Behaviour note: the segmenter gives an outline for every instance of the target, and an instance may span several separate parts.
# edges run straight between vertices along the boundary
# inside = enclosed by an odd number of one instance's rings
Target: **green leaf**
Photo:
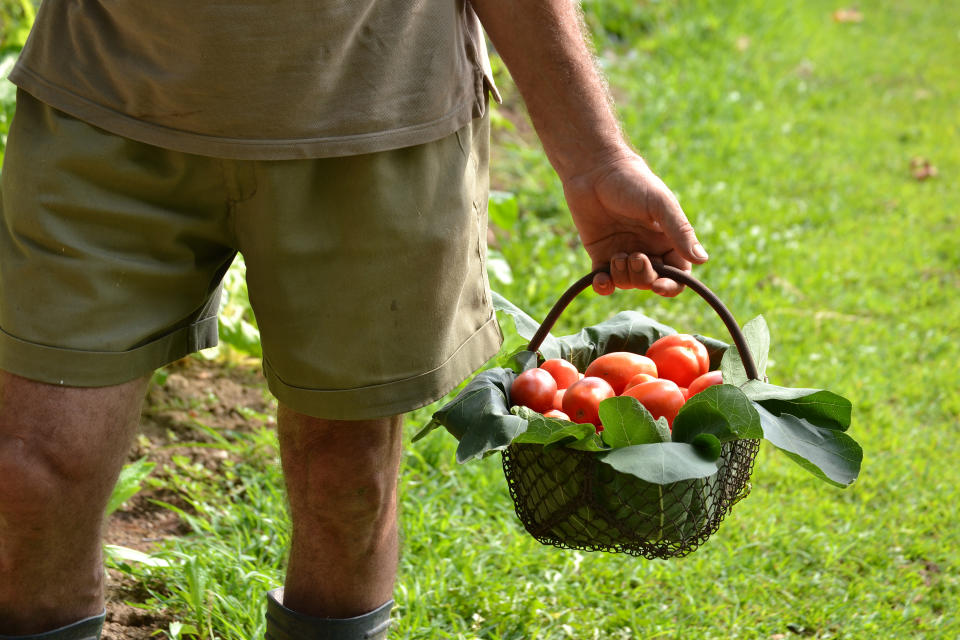
[[[758,316],[742,326],[742,332],[757,369],[759,379],[764,380],[770,344],[770,337],[768,328],[763,316]],[[723,356],[720,365],[724,382],[738,387],[747,382],[748,378],[738,351],[735,345],[731,345]]]
[[[508,230],[514,228],[519,216],[519,208],[517,200],[513,193],[503,191],[491,190],[489,194],[488,209],[489,218],[492,223],[501,229]]]
[[[541,348],[541,353],[546,357],[561,357],[570,361],[581,371],[585,370],[588,364],[602,354],[617,351],[627,351],[643,355],[652,343],[664,335],[676,334],[675,330],[638,312],[629,310],[620,312],[608,320],[596,325],[582,329],[579,333],[556,339],[558,350],[549,352]]]
[[[494,290],[492,296],[493,305],[496,310],[506,313],[512,317],[517,333],[526,340],[531,340],[541,325],[525,312]],[[556,343],[556,338],[548,334],[542,343],[541,351],[547,358],[556,356],[545,354],[558,352],[559,348]]]
[[[647,482],[663,485],[684,480],[707,477],[717,472],[718,466],[716,462],[704,460],[693,446],[687,443],[665,442],[652,444],[636,445],[613,450],[600,456],[601,460],[618,471],[633,475]]]
[[[756,403],[764,434],[764,438],[783,451],[796,463],[819,478],[841,487],[849,486],[858,476],[862,460],[862,448],[850,437],[841,431],[818,426],[807,420],[788,413],[774,414],[761,405]]]
[[[167,567],[172,566],[170,562],[166,560],[137,550],[122,546],[105,544],[104,549],[105,555],[113,561],[129,563],[132,562],[154,567]]]
[[[599,406],[599,415],[604,428],[601,434],[602,440],[612,448],[618,448],[641,444],[658,443],[663,441],[654,419],[648,410],[635,398],[628,396],[620,396],[604,399]]]
[[[413,437],[412,441],[420,440],[436,428],[444,427],[459,441],[474,421],[470,410],[481,410],[491,401],[495,406],[499,404],[498,399],[502,397],[502,414],[509,415],[509,390],[517,374],[511,370],[502,368],[492,368],[477,375],[463,388],[457,396],[434,413],[431,421]]]
[[[507,285],[512,284],[513,280],[512,270],[509,264],[502,254],[494,250],[489,250],[487,256],[486,265],[488,276]]]
[[[730,347],[728,343],[709,337],[697,334],[693,334],[694,338],[700,342],[706,347],[710,361],[709,370],[719,369],[723,356]]]
[[[432,422],[416,435],[415,439],[421,438],[438,426],[443,426],[460,441],[456,456],[460,463],[506,448],[516,436],[527,429],[527,421],[510,413],[509,389],[516,374],[509,369],[493,368],[480,373],[450,402],[434,413]]]
[[[474,427],[467,430],[461,438],[456,453],[456,458],[459,464],[505,448],[512,442],[515,437],[526,429],[527,422],[516,416],[498,414],[496,410],[499,406],[495,401],[484,405],[479,411],[478,424]]]
[[[781,387],[758,381],[749,381],[741,388],[748,398],[762,405],[774,414],[789,413],[803,418],[822,427],[846,431],[851,422],[852,406],[848,399],[826,390]]]
[[[534,368],[538,366],[538,357],[536,353],[524,349],[512,355],[508,360],[507,365],[512,369],[518,373]]]
[[[121,505],[140,491],[143,480],[152,472],[156,465],[154,462],[149,462],[145,457],[125,466],[122,470],[108,502],[106,509],[106,515],[110,515],[122,506]]]
[[[759,415],[747,396],[738,388],[728,384],[710,386],[689,399],[681,408],[673,424],[673,441],[692,443],[698,435],[705,433],[712,434],[722,442],[737,439],[760,439],[763,435]]]
[[[595,452],[608,451],[609,447],[604,443],[599,433],[595,432],[579,440],[565,445],[567,448],[584,451],[590,451]]]
[[[594,426],[589,424],[580,424],[554,418],[548,418],[526,407],[514,407],[512,412],[528,422],[527,429],[512,441],[516,443],[540,444],[546,447],[558,446],[582,440],[596,433]]]
[[[656,419],[656,425],[660,438],[660,442],[669,442],[673,441],[672,434],[672,429],[665,417],[662,416]]]

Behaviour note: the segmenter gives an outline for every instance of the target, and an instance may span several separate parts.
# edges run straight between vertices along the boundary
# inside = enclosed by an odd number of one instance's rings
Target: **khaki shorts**
[[[4,161],[0,207],[0,368],[30,379],[69,386],[106,386],[129,381],[197,350],[216,345],[220,282],[238,250],[245,259],[250,300],[261,332],[264,370],[271,390],[281,402],[299,412],[330,419],[356,420],[400,414],[439,399],[496,354],[502,339],[491,306],[485,267],[488,123],[481,119],[436,142],[385,152],[339,158],[274,161],[237,161],[180,153],[118,137],[59,112],[20,91]]]

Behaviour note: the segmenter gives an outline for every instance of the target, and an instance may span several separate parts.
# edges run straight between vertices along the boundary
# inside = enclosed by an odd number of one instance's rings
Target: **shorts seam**
[[[232,159],[289,159],[322,158],[372,153],[421,144],[441,139],[470,121],[476,109],[476,100],[473,96],[454,106],[446,113],[430,121],[402,126],[387,130],[343,135],[312,136],[303,138],[230,138],[193,132],[138,119],[95,102],[49,81],[24,65],[18,65],[10,74],[9,80],[39,101],[75,119],[105,131],[151,145],[170,149],[193,155],[216,156],[223,155]],[[352,151],[358,144],[364,147],[361,151]]]

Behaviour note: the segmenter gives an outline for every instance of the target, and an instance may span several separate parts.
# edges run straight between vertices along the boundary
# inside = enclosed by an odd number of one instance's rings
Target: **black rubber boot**
[[[357,617],[341,619],[309,617],[282,606],[283,588],[268,592],[265,640],[385,640],[390,622],[390,611],[395,601],[390,600],[375,610]]]
[[[0,635],[0,640],[99,640],[105,617],[105,613],[85,619],[49,632],[23,636],[16,636]]]

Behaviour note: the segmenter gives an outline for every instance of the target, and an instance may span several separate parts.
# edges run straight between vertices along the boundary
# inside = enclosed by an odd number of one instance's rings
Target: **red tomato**
[[[656,364],[659,377],[671,380],[681,386],[688,386],[696,378],[709,370],[709,355],[704,345],[691,335],[685,334],[676,334],[661,338],[652,344],[649,348],[646,355]]]
[[[589,364],[585,372],[585,376],[602,378],[607,381],[618,395],[622,393],[628,382],[639,373],[645,373],[657,377],[657,365],[648,357],[630,352],[621,351],[607,353],[600,356]]]
[[[558,410],[558,411],[562,410],[562,402],[566,389],[558,389],[554,397],[553,405],[553,409]]]
[[[518,375],[511,385],[510,398],[513,405],[519,405],[527,407],[535,411],[542,413],[553,408],[553,403],[557,390],[556,382],[548,372],[538,368],[534,368],[525,371]]]
[[[629,380],[624,389],[624,391],[638,384],[652,380],[656,380],[658,378],[656,376],[645,373],[639,373]]]
[[[644,382],[629,389],[622,395],[634,397],[639,400],[644,407],[652,414],[654,418],[665,417],[672,429],[672,423],[685,400],[681,388],[669,379],[657,379],[652,381]]]
[[[570,416],[571,421],[578,423],[587,423],[595,425],[599,429],[601,425],[598,412],[599,403],[605,399],[616,395],[613,389],[607,381],[599,377],[586,376],[566,390],[563,400],[563,412]]]
[[[571,421],[568,415],[562,411],[555,409],[550,410],[543,414],[545,417],[549,417],[556,418],[568,421]]]
[[[579,380],[579,372],[573,364],[565,360],[558,358],[546,360],[540,367],[550,373],[557,383],[558,389],[565,389]]]
[[[691,382],[688,388],[689,393],[688,398],[705,389],[710,386],[722,384],[722,374],[720,370],[714,370],[703,374]]]

